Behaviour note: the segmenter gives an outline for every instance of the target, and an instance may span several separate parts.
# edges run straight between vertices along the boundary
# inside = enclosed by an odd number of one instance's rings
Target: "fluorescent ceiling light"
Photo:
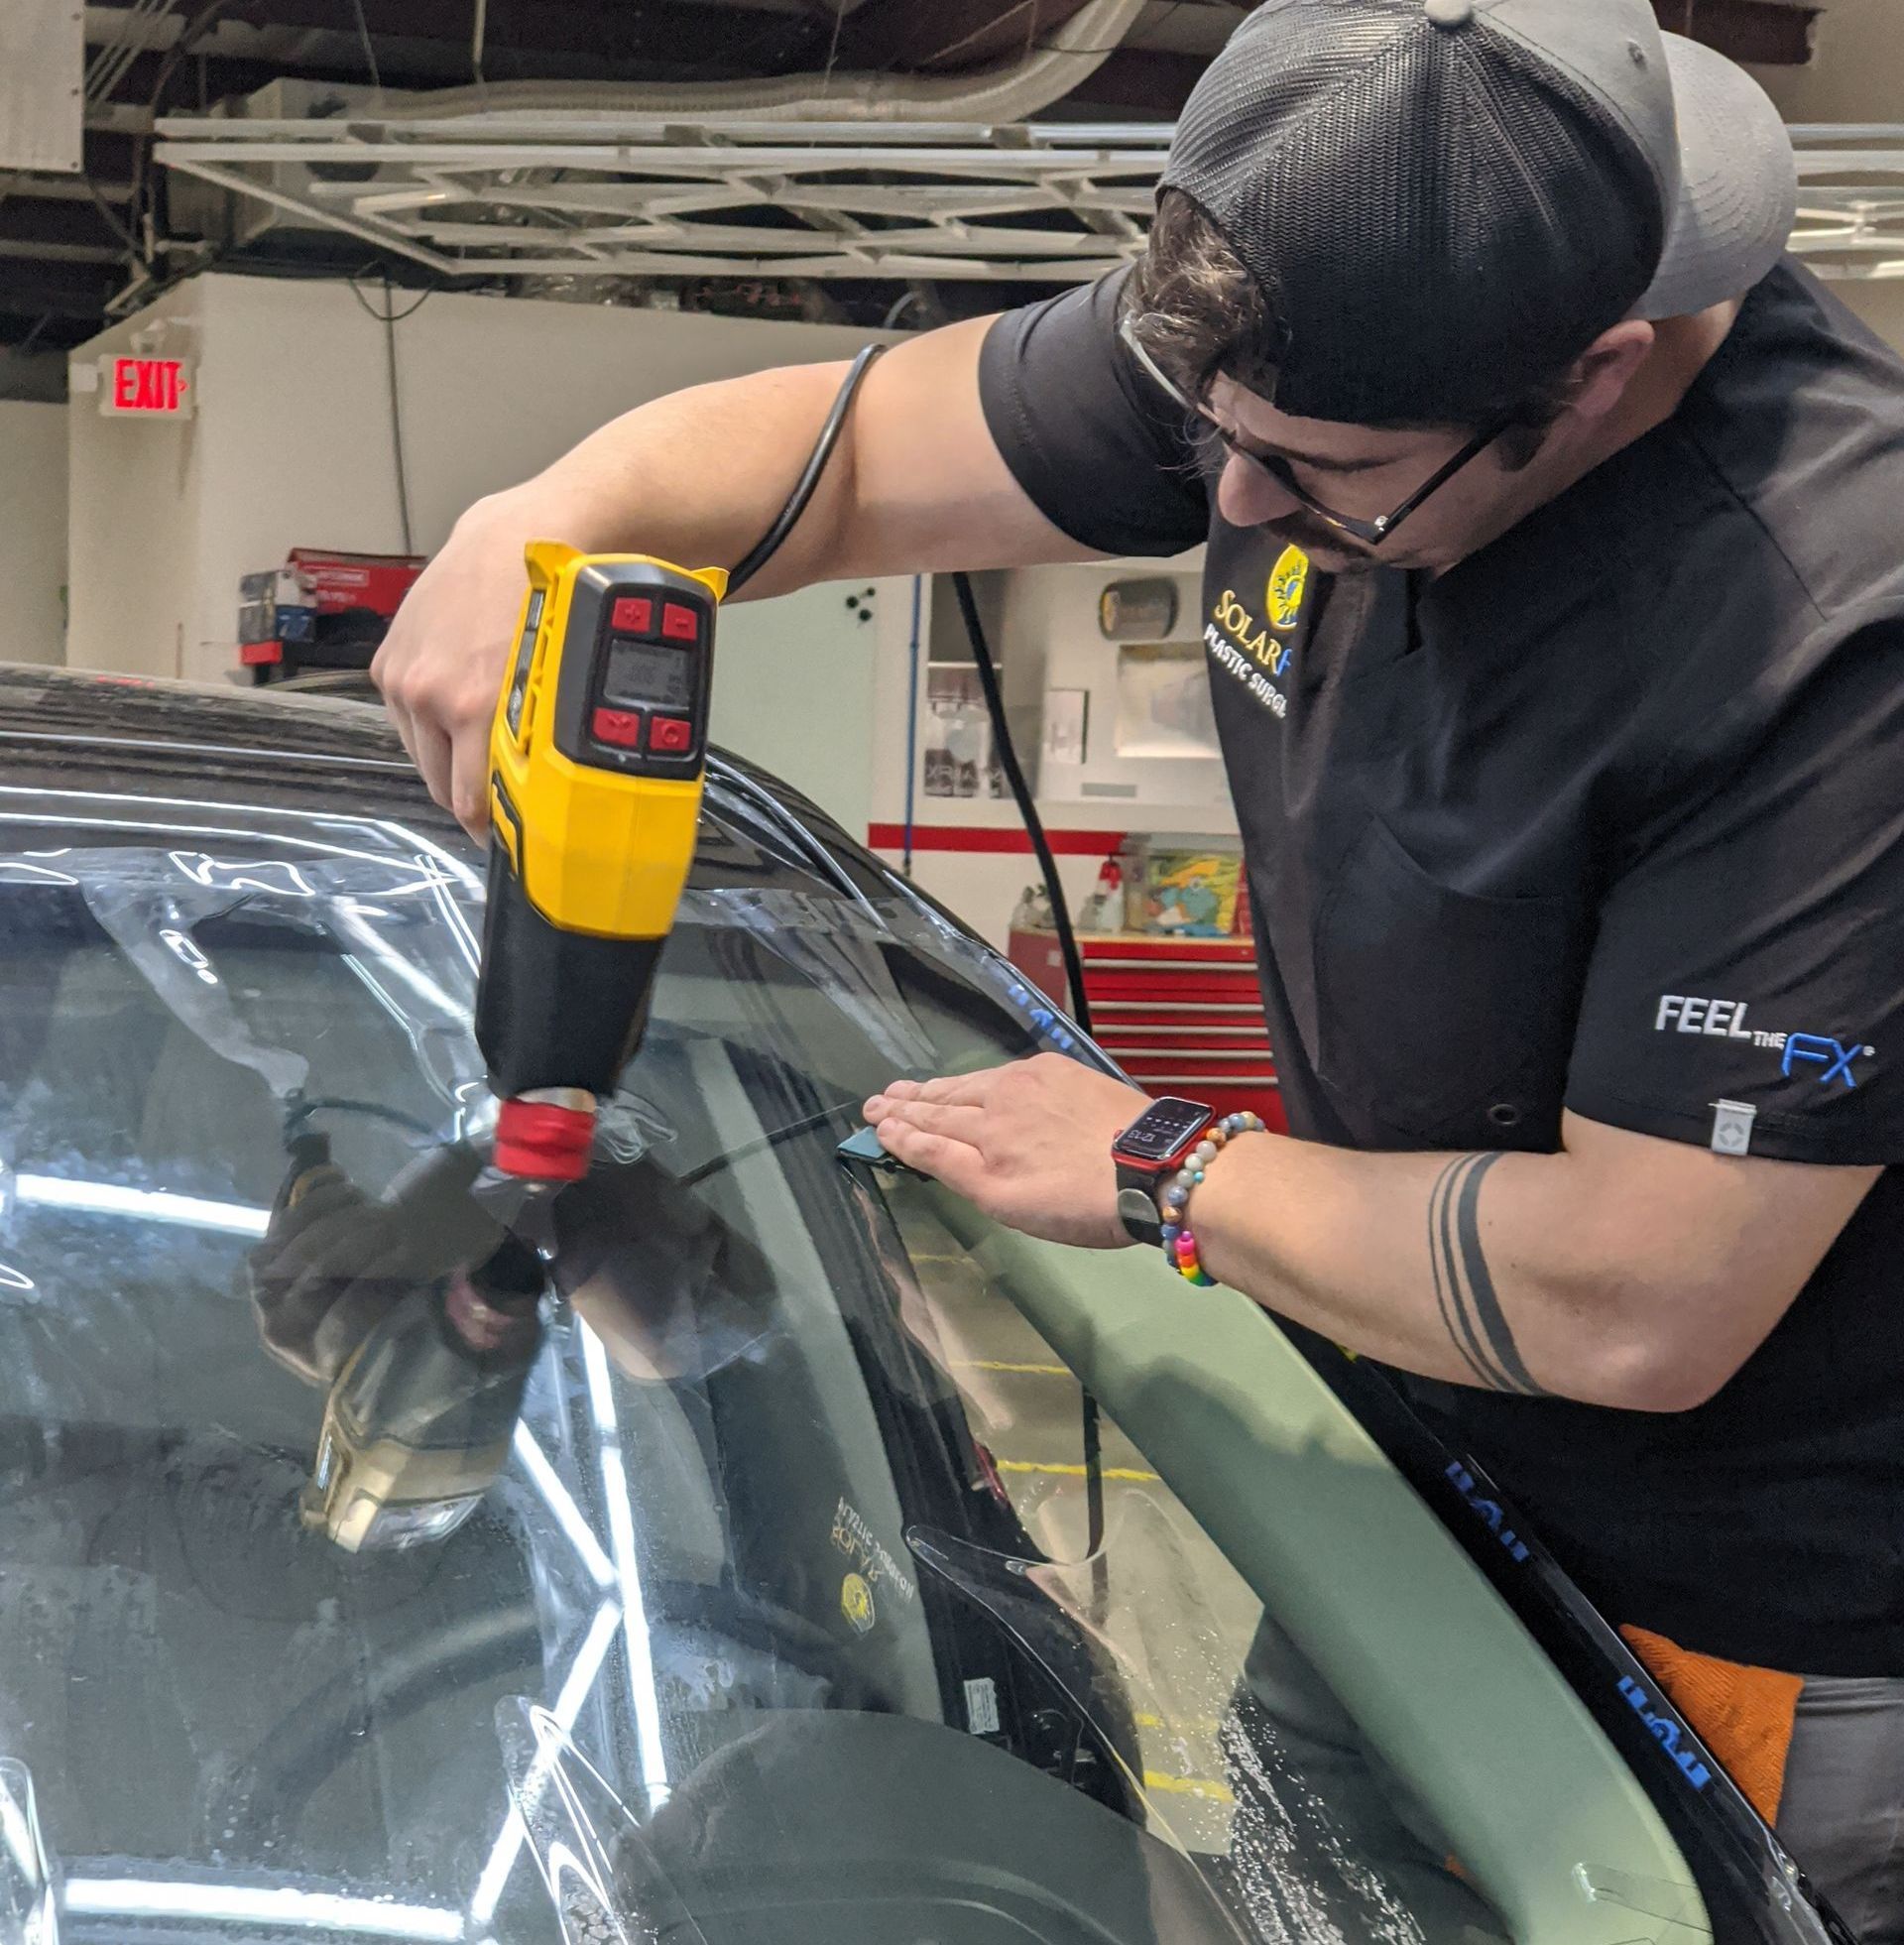
[[[528,1426],[519,1419],[513,1437],[513,1451],[599,1588],[607,1588],[617,1580],[616,1570],[575,1503]]]
[[[600,1441],[599,1461],[612,1555],[620,1585],[637,1742],[644,1789],[651,1808],[666,1800],[668,1783],[652,1644],[639,1574],[631,1497],[615,1408],[608,1360],[603,1340],[585,1320],[577,1318],[585,1377]]]
[[[179,1224],[237,1235],[264,1237],[270,1222],[270,1210],[260,1207],[135,1187],[23,1173],[12,1178],[17,1203],[73,1210],[80,1213],[123,1216]]]
[[[227,1923],[288,1926],[455,1945],[465,1935],[462,1917],[456,1910],[295,1888],[158,1880],[66,1878],[62,1904],[67,1912],[126,1917],[182,1917]]]

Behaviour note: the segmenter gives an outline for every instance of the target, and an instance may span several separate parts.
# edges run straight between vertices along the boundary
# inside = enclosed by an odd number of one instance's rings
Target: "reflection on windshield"
[[[416,1181],[481,1127],[482,1067],[468,1033],[479,886],[468,861],[396,826],[332,815],[195,832],[65,828],[18,803],[17,848],[0,862],[7,944],[0,1050],[0,1755],[33,1783],[69,1937],[118,1941],[147,1918],[216,1922],[221,1937],[774,1940],[1487,1940],[1498,1931],[1425,1825],[1368,1765],[1320,1684],[1281,1655],[1248,1592],[1117,1427],[1107,1429],[1106,1481],[1128,1489],[1103,1549],[1085,1556],[1083,1418],[1075,1384],[990,1276],[923,1212],[836,1159],[860,1099],[893,1074],[970,1069],[1069,1037],[997,963],[921,912],[788,890],[736,833],[712,830],[595,1172],[554,1209],[550,1293],[512,1313],[486,1277],[507,1214],[466,1224],[468,1174],[428,1221]],[[388,1505],[456,1507],[381,1547],[322,1511],[339,1434]],[[258,1276],[296,1198],[311,1219],[281,1281]],[[444,1370],[506,1412],[440,1410]],[[346,1276],[313,1244],[319,1214],[355,1247]]]

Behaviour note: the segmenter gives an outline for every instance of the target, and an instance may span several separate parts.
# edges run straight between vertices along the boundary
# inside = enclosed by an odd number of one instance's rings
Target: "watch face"
[[[1155,1103],[1119,1140],[1114,1149],[1119,1157],[1142,1163],[1159,1163],[1168,1159],[1208,1126],[1212,1117],[1207,1106],[1176,1098],[1166,1098]]]

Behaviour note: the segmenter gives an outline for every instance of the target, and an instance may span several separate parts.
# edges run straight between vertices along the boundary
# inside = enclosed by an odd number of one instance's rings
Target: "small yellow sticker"
[[[872,1588],[864,1577],[857,1573],[848,1573],[841,1585],[840,1604],[842,1615],[858,1634],[865,1635],[875,1626],[876,1614]]]
[[[1286,547],[1275,563],[1266,585],[1265,600],[1271,627],[1280,632],[1290,632],[1298,622],[1310,572],[1310,558],[1293,545]]]

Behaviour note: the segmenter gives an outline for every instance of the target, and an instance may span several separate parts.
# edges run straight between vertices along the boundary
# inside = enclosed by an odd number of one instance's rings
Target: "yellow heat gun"
[[[494,1159],[502,1172],[543,1182],[575,1179],[586,1171],[597,1098],[610,1091],[640,1036],[660,951],[670,929],[693,856],[702,791],[716,613],[729,579],[721,568],[688,570],[642,555],[590,555],[550,542],[527,548],[529,579],[517,653],[491,728],[489,784],[492,847],[476,1032],[501,1108]]]

